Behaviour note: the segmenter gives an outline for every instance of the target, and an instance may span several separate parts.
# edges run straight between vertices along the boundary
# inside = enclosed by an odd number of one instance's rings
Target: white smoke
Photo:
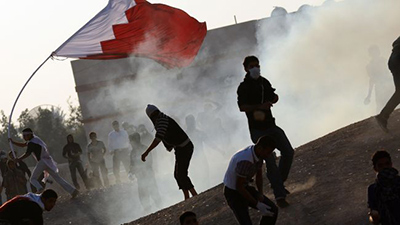
[[[400,35],[399,22],[400,16],[396,10],[400,5],[399,1],[369,1],[349,0],[332,4],[328,4],[291,15],[274,18],[278,23],[284,21],[289,30],[285,35],[277,35],[275,40],[268,40],[274,28],[261,25],[258,35],[261,63],[264,74],[271,82],[280,96],[280,100],[273,109],[278,124],[286,130],[290,139],[295,146],[302,144],[349,124],[376,114],[376,108],[373,104],[366,107],[363,103],[368,91],[368,77],[366,66],[370,60],[368,49],[371,45],[379,45],[383,58],[388,59],[391,52],[391,44]],[[389,82],[393,81],[390,72],[386,66],[385,73],[380,75]],[[394,90],[393,82],[386,92],[387,101]],[[266,47],[269,51],[262,51]]]
[[[134,79],[106,89],[82,106],[88,114],[95,116],[108,111],[116,111],[122,113],[106,123],[90,127],[90,131],[94,129],[104,141],[110,129],[112,120],[127,121],[134,125],[145,124],[148,130],[155,134],[151,123],[143,111],[148,103],[155,104],[165,113],[173,118],[185,129],[185,119],[187,115],[194,115],[198,123],[197,127],[206,132],[209,140],[217,145],[204,143],[204,151],[210,168],[207,183],[201,173],[207,165],[194,156],[188,173],[199,192],[221,183],[230,157],[236,151],[251,144],[245,113],[239,112],[236,100],[236,89],[244,77],[242,62],[245,56],[255,53],[259,56],[263,76],[267,78],[277,90],[280,100],[272,109],[278,125],[284,129],[293,146],[298,146],[344,126],[375,114],[376,110],[374,106],[365,106],[363,102],[368,90],[368,76],[365,68],[369,61],[368,50],[369,46],[376,45],[380,47],[383,57],[388,58],[390,54],[391,44],[400,33],[399,22],[400,16],[397,12],[400,6],[400,2],[391,0],[375,1],[348,0],[315,8],[307,8],[301,12],[271,18],[259,21],[256,35],[258,46],[247,46],[248,37],[244,31],[240,36],[232,36],[233,44],[225,40],[227,35],[219,37],[217,31],[209,35],[206,40],[221,43],[218,54],[211,48],[203,48],[197,61],[190,68],[168,70],[148,59],[133,58],[127,59],[130,63],[121,63],[122,66],[114,66],[111,73],[116,74],[134,75]],[[180,202],[183,198],[173,177],[174,155],[165,151],[161,145],[150,154],[157,155],[155,164],[157,181],[165,206]],[[108,214],[112,224],[133,220],[131,216],[124,218],[113,216],[113,209]],[[133,210],[140,210],[141,206],[137,204],[129,204],[121,207]],[[382,76],[392,79],[389,70]],[[190,137],[195,143],[201,141],[196,137]]]

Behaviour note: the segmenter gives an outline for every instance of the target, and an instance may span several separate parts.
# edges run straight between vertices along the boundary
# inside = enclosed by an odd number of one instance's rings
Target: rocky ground
[[[384,149],[391,153],[394,165],[400,168],[400,111],[396,111],[390,120],[390,134],[386,134],[378,127],[374,117],[351,125],[297,148],[292,170],[287,186],[291,194],[287,197],[291,205],[287,208],[280,210],[277,225],[340,225],[357,225],[368,224],[367,215],[366,187],[374,181],[375,174],[372,168],[370,158],[374,151]],[[128,225],[173,224],[178,224],[178,217],[183,211],[190,210],[196,212],[201,224],[236,224],[233,214],[226,204],[222,192],[222,184],[198,196],[132,222]],[[255,225],[261,216],[254,210],[250,210]],[[266,188],[269,197],[272,197],[270,188]]]
[[[391,118],[389,127],[390,133],[386,134],[378,127],[373,117],[348,126],[302,146],[297,148],[291,174],[286,186],[291,192],[287,199],[291,205],[280,211],[277,225],[309,225],[313,224],[342,225],[357,225],[368,224],[367,217],[366,189],[368,185],[374,181],[375,174],[371,165],[370,158],[374,151],[381,149],[389,151],[392,155],[394,166],[400,168],[400,111],[396,111]],[[130,225],[178,224],[178,216],[187,209],[196,212],[201,224],[236,224],[233,214],[227,206],[222,193],[222,184],[186,201],[181,202],[129,223],[125,223],[148,213],[142,210],[137,198],[137,188],[135,183],[128,183],[123,185],[117,185],[107,189],[102,189],[84,193],[74,200],[70,200],[64,196],[52,212],[45,214],[45,224],[59,225],[57,224],[119,224],[124,223]],[[250,209],[255,225],[260,216],[258,212]],[[265,187],[268,196],[272,198],[271,191],[266,180]],[[167,198],[178,197],[169,195],[170,191],[166,190],[161,194]],[[162,207],[169,205],[173,200],[162,203]],[[173,193],[178,193],[175,189]]]

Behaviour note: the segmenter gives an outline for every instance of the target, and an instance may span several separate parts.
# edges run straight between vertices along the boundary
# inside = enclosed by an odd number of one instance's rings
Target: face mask
[[[257,79],[260,77],[260,68],[256,67],[253,67],[253,68],[249,70],[250,76],[252,78],[256,80]]]

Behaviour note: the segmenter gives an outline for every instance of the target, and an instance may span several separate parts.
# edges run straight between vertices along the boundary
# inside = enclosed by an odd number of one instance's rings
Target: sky
[[[108,4],[106,0],[87,0],[83,1],[73,0],[66,1],[54,0],[24,1],[3,1],[0,17],[2,32],[0,36],[0,50],[1,54],[0,64],[2,81],[0,108],[6,115],[10,114],[12,106],[17,95],[28,78],[39,65],[56,49],[76,31]],[[324,0],[268,0],[249,0],[245,1],[239,0],[193,0],[187,1],[172,0],[156,1],[150,0],[151,3],[161,3],[182,9],[201,22],[206,21],[209,29],[230,25],[234,23],[234,15],[236,15],[238,23],[268,17],[275,6],[280,6],[286,8],[288,12],[296,11],[302,4],[317,5],[323,4]],[[16,106],[13,122],[17,119],[21,111],[27,108],[31,109],[38,105],[47,104],[58,106],[67,112],[67,100],[70,96],[72,101],[78,104],[78,99],[75,89],[75,84],[69,58],[63,61],[50,60],[41,68],[26,88]]]

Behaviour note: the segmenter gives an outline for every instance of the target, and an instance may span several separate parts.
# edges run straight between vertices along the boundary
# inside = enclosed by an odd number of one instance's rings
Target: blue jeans
[[[275,155],[272,154],[266,159],[267,177],[269,180],[274,191],[275,199],[286,198],[286,193],[285,189],[284,184],[288,177],[293,160],[294,154],[294,150],[291,145],[286,135],[282,129],[278,126],[274,126],[265,130],[250,129],[251,138],[254,144],[259,138],[265,135],[270,135],[274,137],[276,141],[277,147],[281,154],[281,157],[279,161],[279,166],[277,166],[276,161]]]

